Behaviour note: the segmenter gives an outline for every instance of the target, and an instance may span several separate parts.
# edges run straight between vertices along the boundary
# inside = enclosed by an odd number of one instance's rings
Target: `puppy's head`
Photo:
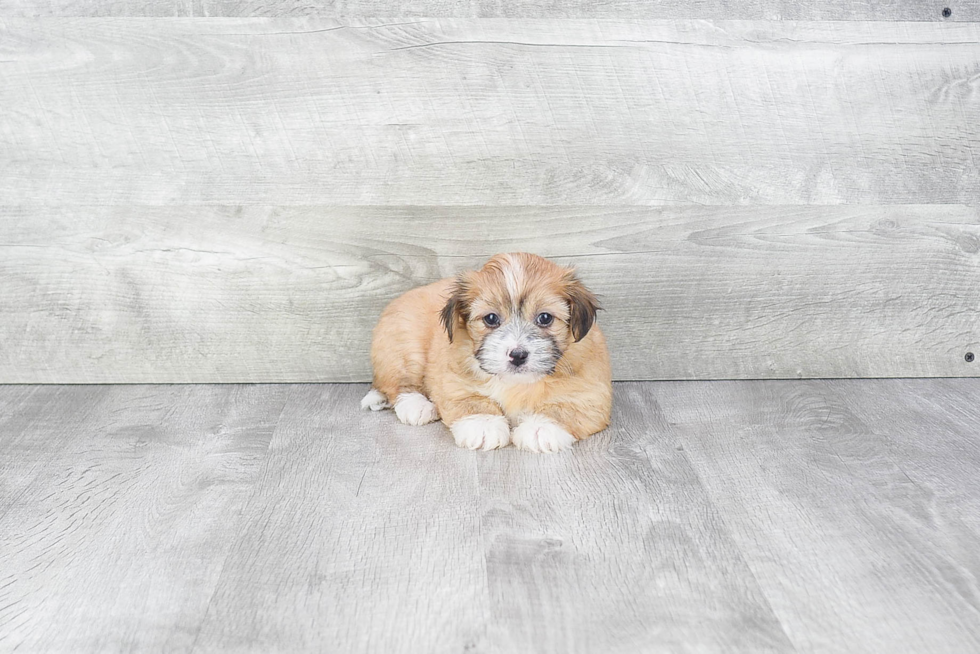
[[[576,277],[573,270],[562,267],[536,255],[516,253],[498,255],[489,260],[481,270],[463,273],[458,279],[452,294],[442,312],[442,322],[452,343],[455,337],[462,347],[459,330],[465,330],[476,362],[483,371],[509,382],[524,383],[532,382],[554,372],[559,360],[569,345],[584,338],[593,326],[599,306],[595,297]]]

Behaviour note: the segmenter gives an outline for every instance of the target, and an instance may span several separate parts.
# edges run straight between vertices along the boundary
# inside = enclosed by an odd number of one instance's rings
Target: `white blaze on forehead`
[[[517,302],[520,297],[524,284],[524,271],[521,262],[516,258],[508,254],[504,256],[505,264],[501,269],[504,276],[505,286],[512,302]]]

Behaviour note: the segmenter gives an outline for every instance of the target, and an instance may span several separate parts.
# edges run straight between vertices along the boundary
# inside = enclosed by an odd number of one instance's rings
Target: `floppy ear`
[[[440,320],[448,335],[450,343],[453,341],[453,334],[455,326],[464,319],[467,306],[465,296],[467,289],[465,280],[462,276],[457,279],[452,291],[452,294],[443,308],[440,313]]]
[[[597,311],[601,308],[595,295],[584,286],[576,277],[572,276],[566,285],[565,294],[569,303],[570,311],[569,326],[575,342],[581,341],[589,332],[595,321]]]

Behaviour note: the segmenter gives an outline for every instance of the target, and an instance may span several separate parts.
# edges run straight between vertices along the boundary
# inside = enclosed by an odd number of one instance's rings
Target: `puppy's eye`
[[[536,316],[535,322],[538,326],[542,327],[546,327],[552,324],[554,318],[552,314],[546,313],[541,313]]]
[[[494,313],[491,313],[484,316],[483,320],[485,324],[489,327],[496,327],[500,325],[500,319],[498,315]]]

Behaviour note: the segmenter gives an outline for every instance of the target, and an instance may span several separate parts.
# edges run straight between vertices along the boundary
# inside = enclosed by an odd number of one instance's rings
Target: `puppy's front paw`
[[[510,428],[506,417],[488,414],[475,414],[463,418],[451,424],[451,431],[458,446],[474,450],[479,449],[488,450],[503,447],[510,443]]]
[[[545,453],[552,453],[567,449],[575,442],[575,438],[559,424],[544,416],[532,414],[522,421],[513,431],[513,442],[517,448],[534,452]]]
[[[363,398],[360,405],[362,410],[369,409],[373,411],[378,411],[391,407],[384,395],[375,389],[373,387]]]
[[[402,423],[417,426],[429,423],[439,419],[438,411],[433,403],[420,393],[412,392],[399,394],[394,402],[394,409],[397,417]]]

